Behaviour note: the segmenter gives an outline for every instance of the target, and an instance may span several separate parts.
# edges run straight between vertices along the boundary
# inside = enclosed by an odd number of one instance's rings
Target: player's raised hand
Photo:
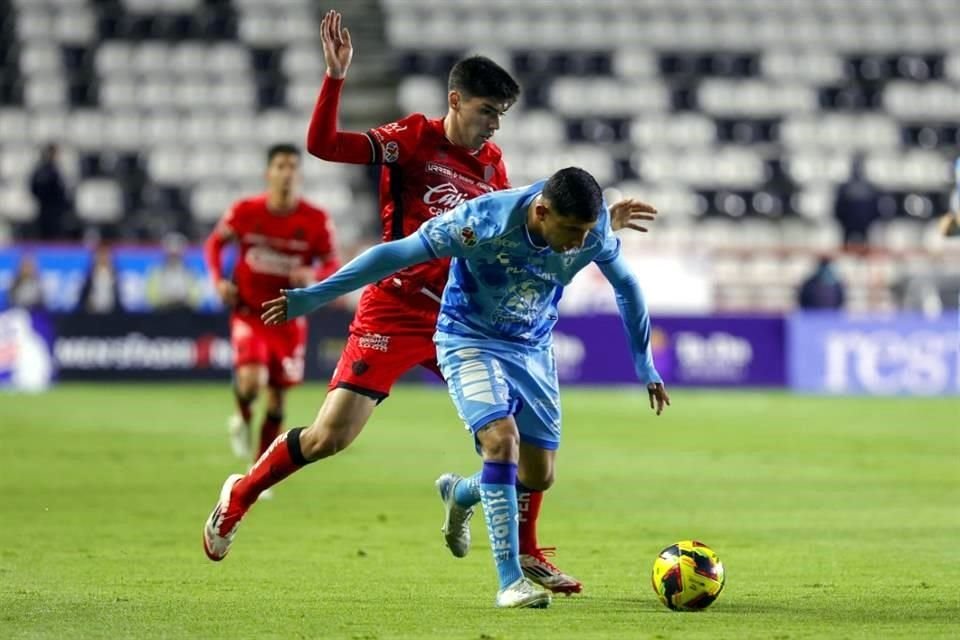
[[[263,311],[260,317],[266,326],[279,325],[287,321],[287,305],[286,290],[281,290],[281,296],[267,301],[262,304]]]
[[[670,398],[662,383],[651,383],[647,385],[650,402],[650,407],[656,411],[656,415],[660,415],[666,406],[670,406]]]
[[[641,232],[648,232],[647,228],[639,223],[642,222],[655,220],[658,212],[653,205],[631,198],[626,198],[610,206],[611,227],[615,231],[626,228]]]
[[[330,77],[339,79],[344,78],[352,59],[353,51],[352,42],[348,29],[342,27],[342,16],[338,11],[329,10],[324,16],[321,22],[321,38],[327,73]]]

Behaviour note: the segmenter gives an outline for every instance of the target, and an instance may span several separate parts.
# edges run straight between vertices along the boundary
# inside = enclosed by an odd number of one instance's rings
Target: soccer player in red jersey
[[[342,27],[340,14],[330,10],[321,21],[321,36],[327,70],[309,127],[307,150],[326,161],[382,165],[380,199],[384,241],[399,239],[416,231],[423,222],[481,194],[510,187],[499,147],[489,140],[500,126],[500,120],[519,95],[520,88],[509,73],[487,58],[476,56],[459,61],[449,73],[448,111],[444,118],[429,118],[419,112],[363,133],[337,131],[337,116],[341,90],[353,53],[349,32]],[[308,464],[332,455],[347,447],[360,433],[376,406],[387,397],[393,384],[404,373],[419,364],[439,374],[433,340],[441,295],[448,276],[449,260],[443,259],[408,268],[365,289],[350,329],[349,339],[331,380],[328,395],[311,427],[292,430],[277,440],[246,476],[230,476],[223,486],[220,501],[204,527],[204,548],[209,558],[219,561],[226,555],[241,518],[262,491]],[[553,565],[545,558],[553,549],[539,547],[535,530],[545,487],[524,485],[528,473],[520,468],[517,491],[520,510],[520,561],[528,577],[554,592],[580,593],[582,584]],[[635,221],[654,219],[654,207],[627,199],[611,207],[613,227],[646,230]],[[552,470],[536,473],[534,477],[552,477]]]
[[[291,144],[277,144],[268,149],[266,174],[267,192],[239,200],[230,206],[205,243],[206,263],[221,300],[231,310],[230,329],[234,353],[234,378],[237,413],[229,422],[232,448],[238,456],[250,458],[252,405],[265,385],[267,389],[267,408],[260,429],[259,446],[253,459],[258,459],[282,430],[285,391],[303,380],[307,328],[306,322],[292,322],[282,326],[265,326],[260,319],[262,302],[275,297],[279,287],[300,286],[320,280],[338,269],[332,226],[326,212],[300,198],[298,191],[300,179],[300,150]],[[229,243],[239,244],[239,254],[232,279],[222,274],[222,249]]]

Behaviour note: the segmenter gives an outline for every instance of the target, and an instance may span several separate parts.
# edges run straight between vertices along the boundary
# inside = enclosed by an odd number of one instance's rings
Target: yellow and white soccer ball
[[[714,602],[722,591],[725,583],[725,575],[724,568],[715,552],[703,543],[695,540],[684,540],[671,545],[660,552],[653,566],[652,578],[653,588],[661,601],[670,609],[687,611],[702,610]]]

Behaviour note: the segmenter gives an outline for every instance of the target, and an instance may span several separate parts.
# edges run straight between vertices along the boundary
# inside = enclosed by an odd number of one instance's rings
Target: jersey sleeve
[[[238,200],[229,206],[217,224],[218,231],[228,231],[235,235],[239,235],[242,233],[246,217],[245,215],[246,207],[244,200]]]
[[[335,234],[333,225],[329,215],[322,211],[317,211],[317,226],[315,233],[312,250],[315,257],[320,260],[320,265],[315,273],[319,281],[326,278],[338,269],[340,265],[336,249]]]
[[[416,153],[424,127],[427,121],[423,114],[413,114],[400,120],[382,125],[369,130],[366,134],[370,142],[373,152],[373,164],[396,164],[402,166],[413,159]]]
[[[490,214],[490,207],[495,205],[489,196],[482,196],[461,204],[444,214],[432,218],[421,225],[418,234],[432,257],[470,257],[488,240],[496,236],[500,229]]]

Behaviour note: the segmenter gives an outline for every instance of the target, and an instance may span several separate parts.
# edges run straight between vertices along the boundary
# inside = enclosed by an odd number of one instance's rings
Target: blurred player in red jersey
[[[384,241],[399,239],[416,231],[423,222],[481,194],[510,187],[499,148],[489,140],[500,127],[500,119],[516,100],[521,89],[509,73],[487,58],[477,56],[458,61],[448,76],[448,111],[444,118],[429,118],[419,112],[363,133],[337,131],[337,118],[341,89],[354,52],[348,31],[341,27],[341,14],[329,11],[320,24],[327,71],[309,127],[307,146],[309,153],[328,161],[382,165],[380,199]],[[216,561],[225,556],[241,518],[261,492],[307,464],[332,455],[347,447],[359,434],[373,412],[400,376],[419,364],[439,374],[433,340],[442,292],[447,280],[449,260],[443,259],[408,268],[365,289],[350,329],[349,339],[329,385],[329,392],[311,427],[292,430],[277,440],[246,476],[230,476],[222,488],[220,501],[205,525],[204,540],[207,556]],[[556,592],[580,593],[582,584],[553,565],[544,557],[553,549],[539,547],[535,530],[545,486],[527,486],[527,471],[520,468],[517,491],[520,510],[520,560],[527,577]],[[646,231],[637,221],[653,219],[655,208],[627,199],[611,207],[613,227]],[[537,471],[532,477],[553,477],[553,457],[543,461],[549,471]]]
[[[300,150],[292,144],[277,144],[268,149],[266,174],[267,192],[239,200],[230,206],[205,243],[206,263],[221,300],[231,310],[230,329],[234,353],[234,386],[238,413],[228,423],[234,453],[245,458],[251,457],[251,431],[252,405],[264,386],[268,388],[267,407],[260,429],[259,446],[253,459],[257,459],[280,433],[283,420],[285,391],[303,380],[307,323],[297,321],[281,326],[266,326],[260,321],[261,303],[276,296],[278,288],[301,286],[321,280],[338,269],[332,227],[326,212],[299,198]],[[222,249],[228,243],[239,244],[239,254],[232,278],[225,278],[222,272]]]

